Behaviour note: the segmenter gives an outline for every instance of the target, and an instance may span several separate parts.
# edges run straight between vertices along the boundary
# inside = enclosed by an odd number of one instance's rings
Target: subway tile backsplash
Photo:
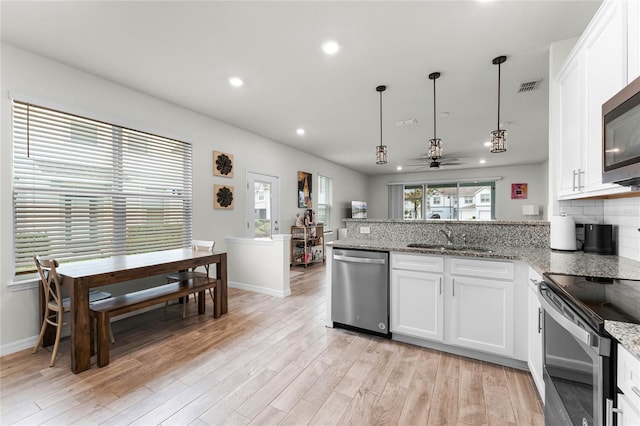
[[[640,197],[599,200],[572,200],[560,202],[560,212],[565,212],[569,215],[574,217],[577,223],[601,223],[614,225],[614,232],[617,237],[617,254],[622,257],[640,261]]]

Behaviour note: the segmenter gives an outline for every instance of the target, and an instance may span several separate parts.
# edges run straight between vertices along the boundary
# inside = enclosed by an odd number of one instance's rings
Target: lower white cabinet
[[[537,285],[530,281],[528,291],[528,345],[527,362],[529,369],[539,393],[540,397],[544,401],[545,392],[543,376],[543,350],[542,327],[542,309],[537,294]],[[530,279],[536,282],[542,281],[542,278],[534,271],[531,268],[529,274]]]
[[[508,357],[514,357],[514,324],[517,316],[514,311],[515,300],[515,275],[513,262],[435,256],[391,253],[390,305],[390,327],[392,333],[448,344]],[[520,359],[524,359],[526,352]]]
[[[617,364],[617,385],[620,391],[617,396],[617,405],[618,411],[617,418],[619,426],[636,426],[640,425],[640,359],[635,357],[621,345],[618,345]]]
[[[511,357],[513,352],[514,285],[512,281],[502,281],[491,279],[453,276],[451,288],[451,306],[449,318],[450,324],[450,343],[455,345]]]
[[[438,341],[442,342],[444,337],[443,317],[444,301],[442,292],[443,278],[442,274],[436,274],[419,271],[405,270],[393,270],[391,277],[390,302],[390,325],[392,333],[399,333],[410,336]]]

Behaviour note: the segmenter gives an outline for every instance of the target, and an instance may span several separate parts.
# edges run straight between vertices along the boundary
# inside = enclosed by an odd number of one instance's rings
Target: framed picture
[[[511,188],[511,198],[514,199],[527,199],[527,192],[528,184],[526,183],[512,183]]]
[[[298,208],[312,208],[312,174],[302,171],[298,171]]]
[[[217,209],[229,209],[229,210],[234,208],[234,187],[229,185],[224,185],[214,184],[214,189],[213,193],[214,199],[214,208]]]
[[[217,151],[213,151],[213,175],[216,176],[229,177],[229,178],[233,177],[233,155]]]

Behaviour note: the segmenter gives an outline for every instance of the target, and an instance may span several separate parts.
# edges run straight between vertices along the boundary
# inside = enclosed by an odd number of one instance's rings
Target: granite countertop
[[[406,247],[410,243],[397,241],[388,242],[372,241],[341,240],[326,243],[335,248],[401,252],[427,254],[471,257],[487,259],[501,259],[522,261],[527,263],[540,274],[549,273],[635,280],[640,280],[640,262],[613,255],[601,255],[579,251],[571,252],[560,252],[545,248],[528,248],[504,246],[482,246],[487,252],[454,250],[440,249],[425,249]],[[634,355],[640,359],[640,325],[610,321],[605,321],[605,329]]]

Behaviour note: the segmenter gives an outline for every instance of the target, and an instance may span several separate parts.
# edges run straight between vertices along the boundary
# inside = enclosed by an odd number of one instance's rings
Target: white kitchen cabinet
[[[444,337],[443,319],[444,300],[442,291],[443,281],[443,275],[419,271],[393,269],[391,275],[390,301],[391,305],[390,312],[390,325],[392,333],[398,333],[410,336],[442,342]]]
[[[566,64],[556,81],[557,99],[558,103],[557,108],[558,120],[557,136],[559,143],[557,147],[557,173],[558,181],[557,193],[558,197],[570,197],[582,192],[584,185],[584,171],[582,163],[582,155],[584,139],[583,131],[584,115],[584,76],[582,59],[583,55],[578,52],[571,62]]]
[[[543,378],[543,360],[542,317],[542,309],[537,294],[538,291],[536,283],[542,282],[542,277],[530,268],[529,275],[530,279],[528,289],[528,351],[527,362],[529,369],[539,393],[540,397],[544,401],[545,390]]]
[[[629,82],[633,81],[640,76],[640,2],[636,1],[627,2],[627,27],[628,35],[627,40],[628,46],[628,61],[627,59],[628,69],[627,78]]]
[[[626,2],[615,1],[602,8],[601,12],[593,23],[584,40],[584,57],[586,89],[585,93],[586,99],[586,150],[583,154],[584,168],[584,192],[590,193],[595,191],[610,190],[616,191],[620,186],[609,183],[602,183],[602,104],[623,88],[627,83],[627,61]]]
[[[635,5],[628,10],[627,1],[609,0],[604,2],[573,49],[551,87],[555,95],[551,95],[550,113],[554,116],[553,124],[550,133],[550,146],[555,148],[550,154],[556,177],[556,198],[560,200],[615,194],[630,191],[628,187],[602,183],[602,104],[620,90],[630,81],[628,73],[628,60],[632,54],[629,50],[634,43],[628,43],[629,31],[629,12],[635,10]]]
[[[621,345],[618,343],[617,366],[617,385],[620,391],[617,396],[618,420],[618,425],[625,426],[635,426],[640,425],[640,359],[636,358]]]
[[[513,356],[514,283],[510,281],[501,281],[496,279],[476,278],[461,276],[452,276],[450,297],[451,302],[449,319],[450,323],[450,343],[455,345],[511,357]]]

